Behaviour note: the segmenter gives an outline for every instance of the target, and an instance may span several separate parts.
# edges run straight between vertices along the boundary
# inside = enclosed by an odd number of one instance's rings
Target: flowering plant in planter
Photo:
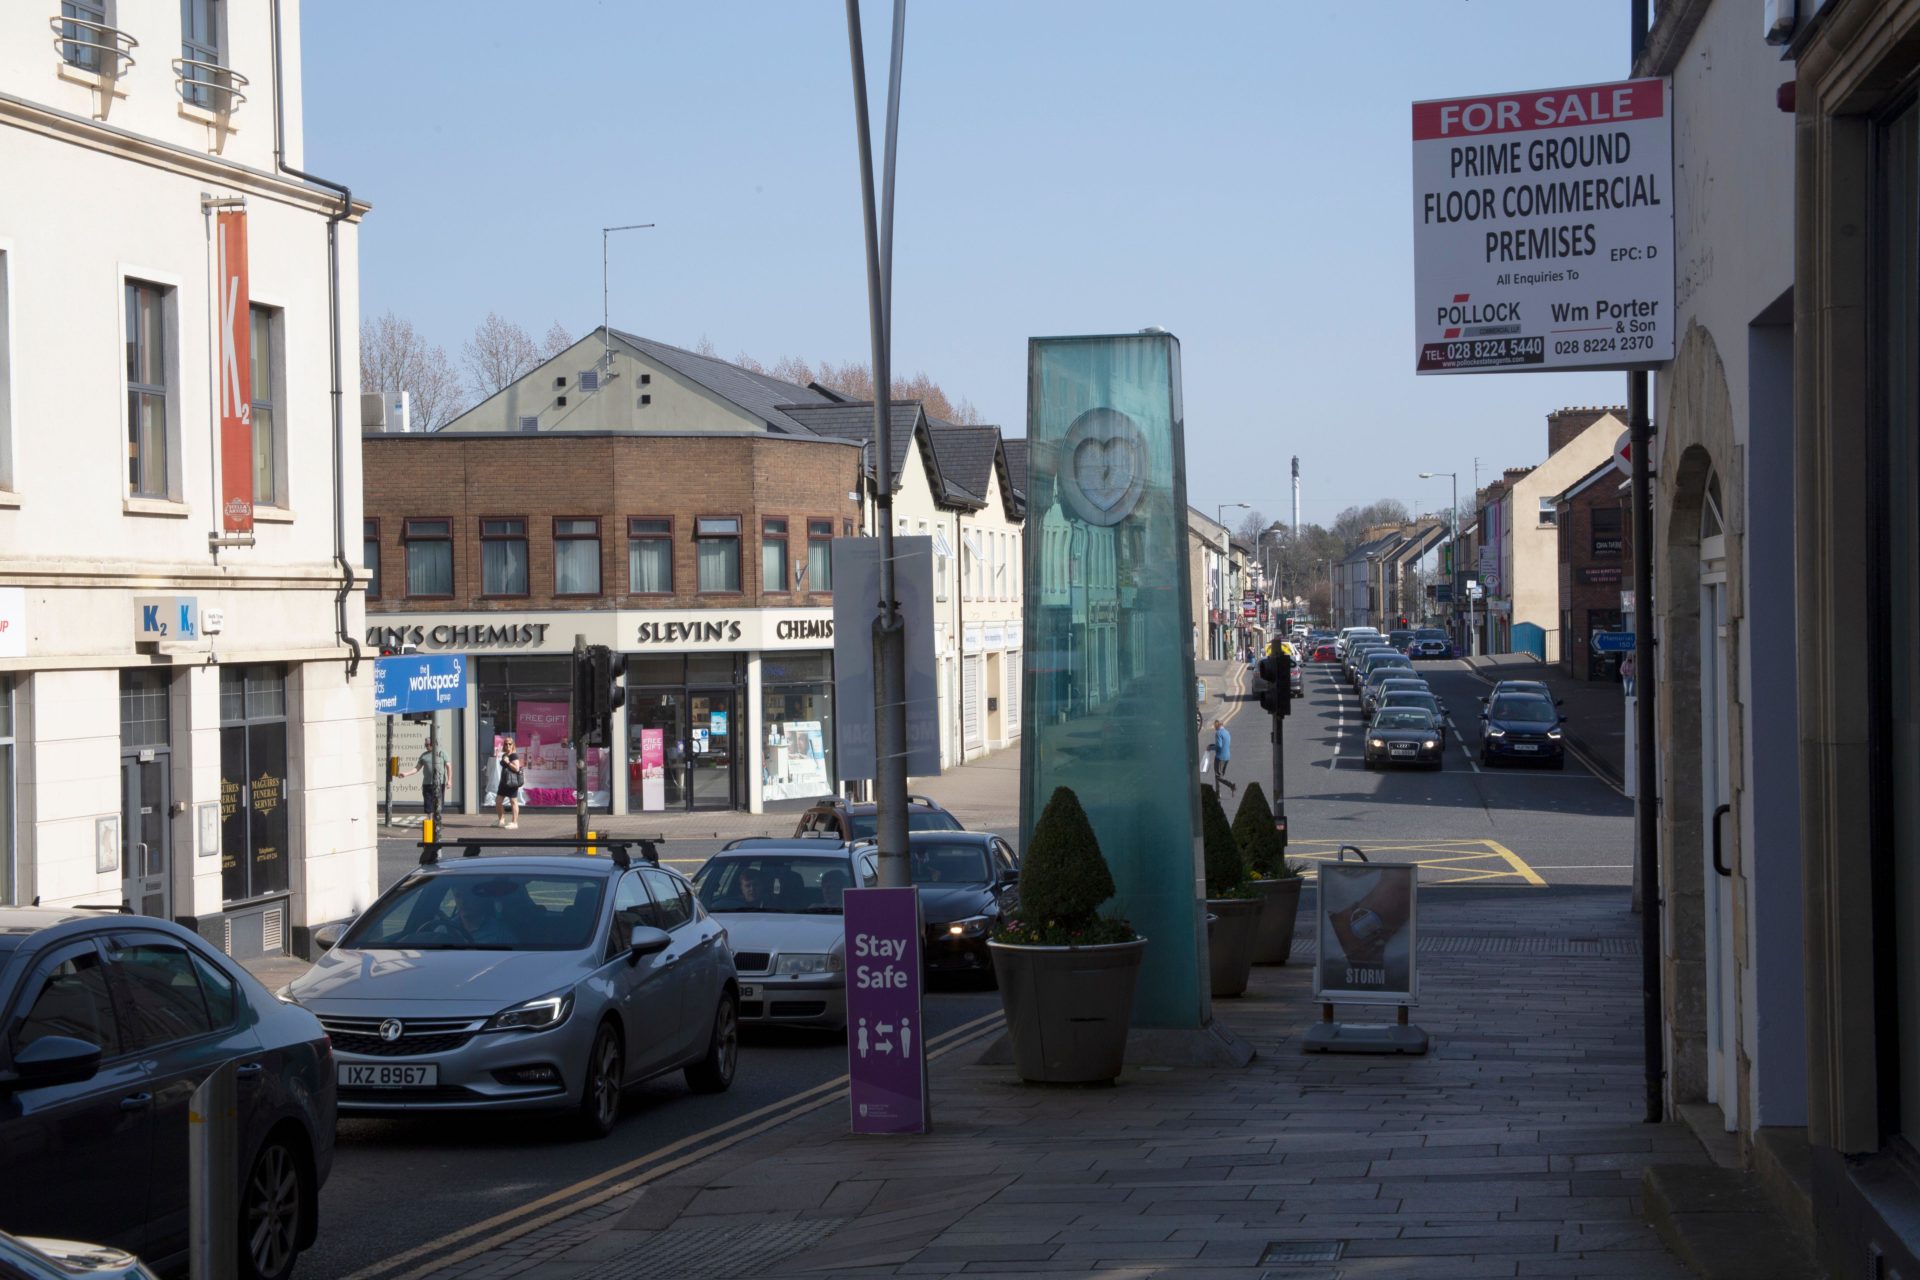
[[[1022,861],[1019,908],[1003,921],[995,937],[1002,943],[1032,946],[1091,946],[1133,941],[1138,935],[1127,921],[1099,916],[1098,907],[1115,893],[1115,884],[1088,817],[1071,788],[1057,787],[1036,823]]]

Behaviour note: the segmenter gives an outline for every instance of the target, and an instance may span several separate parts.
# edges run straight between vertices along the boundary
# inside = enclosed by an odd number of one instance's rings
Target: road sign
[[[1479,581],[1468,581],[1467,586],[1467,593],[1469,598],[1473,600],[1483,599],[1485,595],[1485,589]]]
[[[1412,104],[1413,209],[1416,263],[1416,369],[1419,374],[1645,367],[1672,358],[1675,346],[1671,84],[1652,78]]]
[[[918,889],[910,887],[849,889],[843,893],[845,940],[850,1120],[854,1133],[890,1134],[927,1132],[929,1122],[922,999],[921,918]]]
[[[1618,631],[1597,631],[1592,634],[1591,641],[1593,651],[1601,653],[1625,653],[1633,651],[1636,647],[1636,634],[1632,632]]]
[[[375,658],[374,712],[381,715],[422,713],[466,707],[466,657],[458,655],[434,654]]]

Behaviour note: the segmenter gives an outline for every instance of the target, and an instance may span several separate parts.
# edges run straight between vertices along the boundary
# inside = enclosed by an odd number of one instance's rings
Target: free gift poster
[[[534,807],[566,807],[576,804],[574,764],[570,738],[570,705],[565,702],[519,701],[515,707],[516,738],[524,764],[525,783],[522,798],[524,804]],[[588,798],[590,804],[607,804],[606,751],[598,748],[588,749]]]

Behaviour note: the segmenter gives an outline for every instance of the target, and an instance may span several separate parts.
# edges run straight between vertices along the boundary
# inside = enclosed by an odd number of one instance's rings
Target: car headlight
[[[574,1001],[573,992],[569,991],[520,1003],[495,1015],[483,1026],[482,1031],[540,1031],[559,1026],[570,1014]]]
[[[1487,732],[1487,737],[1492,738],[1502,738],[1506,736],[1506,730],[1498,728],[1489,728]]]
[[[954,938],[977,938],[985,935],[992,927],[992,919],[987,916],[975,916],[951,922],[946,927],[947,936]]]
[[[1429,739],[1424,741],[1423,746],[1427,749],[1437,749],[1439,745],[1437,739]]]
[[[1377,748],[1384,747],[1385,743],[1383,739],[1375,738],[1370,740],[1370,746]]]
[[[1556,727],[1548,731],[1547,735],[1549,739],[1558,740],[1562,737],[1562,731]]]
[[[842,955],[837,953],[814,953],[784,954],[779,957],[775,973],[781,975],[793,975],[838,972],[843,968],[844,962]]]

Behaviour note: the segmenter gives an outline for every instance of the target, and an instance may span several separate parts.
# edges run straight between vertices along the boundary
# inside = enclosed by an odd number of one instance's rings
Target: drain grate
[[[671,1228],[648,1239],[639,1255],[597,1266],[593,1273],[597,1280],[666,1280],[744,1276],[771,1266],[825,1238],[847,1220],[839,1218],[713,1227]]]
[[[1269,1242],[1259,1261],[1259,1265],[1308,1265],[1335,1262],[1342,1257],[1347,1242],[1343,1240],[1328,1241],[1301,1241]]]

